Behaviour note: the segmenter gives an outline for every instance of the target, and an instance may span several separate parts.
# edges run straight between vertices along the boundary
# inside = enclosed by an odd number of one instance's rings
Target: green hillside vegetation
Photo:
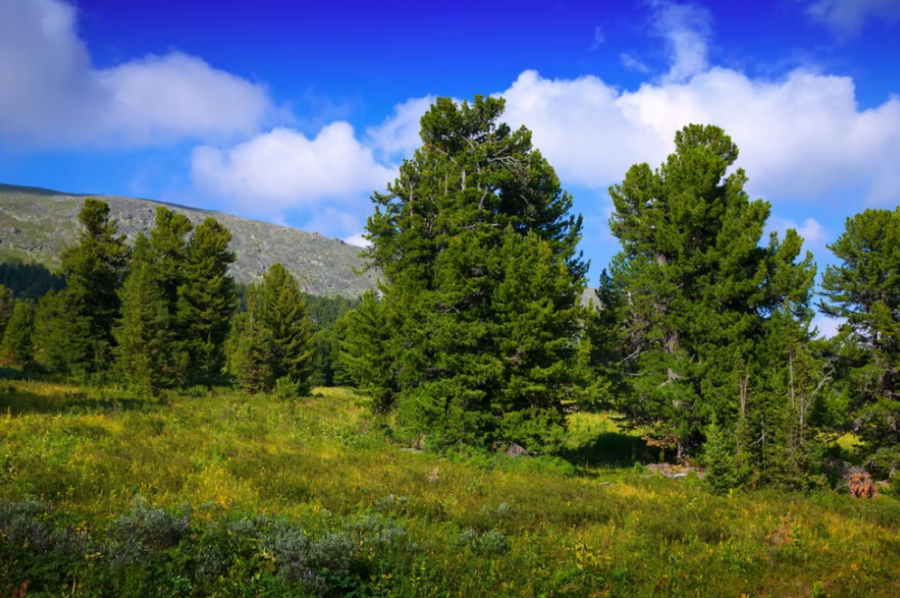
[[[160,205],[131,239],[105,199],[79,198],[75,240],[59,252],[58,279],[37,276],[48,291],[34,301],[35,283],[0,289],[0,369],[0,406],[7,406],[0,509],[0,580],[13,595],[204,596],[564,596],[895,596],[900,588],[900,473],[900,278],[900,211],[870,209],[848,219],[816,293],[816,265],[796,230],[762,239],[771,205],[749,197],[736,143],[718,126],[692,124],[675,133],[675,150],[659,168],[635,164],[610,191],[614,208],[609,224],[622,249],[588,289],[588,265],[576,249],[583,225],[553,168],[531,142],[531,132],[503,124],[504,99],[476,96],[472,103],[439,98],[421,120],[422,144],[384,193],[375,192],[358,276],[378,284],[359,298],[316,296],[288,264],[272,263],[249,280],[237,278],[244,247],[223,220]],[[819,339],[812,325],[815,308],[844,321],[836,338]],[[12,268],[27,283],[31,270]]]

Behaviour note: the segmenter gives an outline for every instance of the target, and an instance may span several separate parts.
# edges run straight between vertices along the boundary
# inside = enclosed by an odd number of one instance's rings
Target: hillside
[[[68,194],[45,189],[0,184],[0,260],[14,258],[43,263],[52,269],[59,265],[59,253],[77,240],[76,218],[85,197],[94,197],[109,203],[112,217],[117,220],[121,231],[132,241],[139,231],[148,231],[153,223],[156,207],[162,205],[184,215],[196,224],[211,215],[233,233],[232,245],[238,259],[231,269],[234,278],[241,283],[253,282],[274,263],[282,263],[297,276],[306,292],[318,295],[339,295],[354,298],[375,286],[376,276],[372,272],[357,276],[352,270],[364,264],[358,256],[359,248],[335,239],[289,227],[241,218],[222,213],[141,199],[117,196]]]

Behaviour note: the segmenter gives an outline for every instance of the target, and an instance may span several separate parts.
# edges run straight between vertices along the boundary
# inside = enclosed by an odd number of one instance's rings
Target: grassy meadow
[[[205,386],[147,401],[116,389],[91,389],[34,381],[0,381],[0,596],[499,596],[888,597],[900,595],[900,501],[888,496],[862,501],[833,491],[804,495],[763,491],[714,496],[696,478],[668,479],[652,476],[636,462],[651,458],[640,439],[620,432],[605,414],[572,414],[570,448],[563,458],[431,454],[399,448],[350,390],[317,389],[315,397],[292,402]]]

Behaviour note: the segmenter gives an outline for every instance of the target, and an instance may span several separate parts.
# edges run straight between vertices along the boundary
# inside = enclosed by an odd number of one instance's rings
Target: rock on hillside
[[[353,269],[362,267],[363,262],[358,256],[360,249],[344,242],[294,228],[240,218],[222,213],[127,197],[94,195],[72,195],[44,189],[0,184],[0,260],[16,257],[28,261],[37,261],[51,268],[58,266],[60,252],[77,241],[76,217],[85,198],[94,197],[106,202],[121,231],[132,241],[140,230],[149,231],[153,224],[156,207],[162,205],[184,215],[197,225],[210,215],[230,230],[233,236],[232,247],[238,259],[230,270],[237,282],[248,283],[257,280],[272,264],[280,262],[297,276],[305,291],[318,295],[339,295],[354,298],[375,287],[377,276],[371,272],[361,275],[354,274]]]

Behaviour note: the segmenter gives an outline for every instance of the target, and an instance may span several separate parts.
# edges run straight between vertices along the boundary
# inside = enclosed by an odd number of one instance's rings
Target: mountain
[[[231,231],[233,238],[231,246],[238,258],[230,270],[236,281],[244,283],[255,282],[272,264],[280,262],[295,274],[306,292],[317,295],[338,295],[353,298],[376,286],[377,276],[372,271],[358,276],[352,270],[361,268],[364,262],[357,256],[361,249],[339,240],[285,226],[245,219],[223,213],[128,197],[63,193],[46,189],[0,184],[0,261],[16,258],[42,263],[52,269],[58,266],[60,252],[77,241],[77,216],[85,199],[90,196],[103,201],[110,206],[111,217],[117,220],[119,229],[132,242],[139,231],[149,231],[153,224],[156,208],[161,205],[184,215],[197,225],[210,215]]]

